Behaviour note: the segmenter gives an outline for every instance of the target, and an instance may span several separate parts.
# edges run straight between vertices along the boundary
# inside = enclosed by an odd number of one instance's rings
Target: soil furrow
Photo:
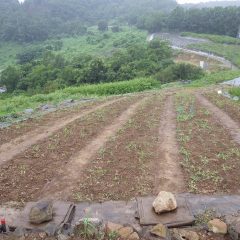
[[[139,101],[139,97],[126,97],[121,100],[74,121],[58,131],[48,138],[34,145],[1,166],[0,177],[0,182],[4,184],[0,184],[1,200],[4,201],[8,200],[17,201],[29,201],[39,199],[41,191],[45,185],[64,172],[67,165],[71,159],[72,156],[84,148],[104,130],[108,126],[112,123],[113,119],[117,118],[132,104]]]
[[[11,141],[11,140],[36,130],[39,129],[39,132],[41,132],[41,129],[45,127],[46,128],[51,127],[51,126],[56,124],[56,122],[66,120],[75,116],[78,116],[81,111],[84,111],[100,105],[110,100],[104,99],[99,99],[94,101],[79,103],[76,105],[57,110],[57,111],[47,113],[39,116],[37,113],[32,116],[28,119],[5,128],[0,128],[0,146]]]
[[[16,138],[11,141],[0,146],[0,165],[12,159],[13,157],[27,149],[29,147],[44,139],[48,138],[50,136],[55,132],[63,128],[68,124],[75,121],[76,120],[96,111],[102,108],[112,104],[119,100],[120,99],[115,99],[102,104],[98,106],[91,109],[87,110],[84,111],[79,114],[67,119],[57,121],[51,126],[43,127],[38,129],[34,131],[32,131],[22,136]]]
[[[131,117],[114,136],[110,138],[104,146],[100,149],[96,155],[91,158],[84,171],[81,175],[75,187],[69,200],[74,201],[95,201],[118,200],[128,200],[138,196],[143,196],[155,194],[154,190],[155,178],[156,164],[158,160],[158,132],[159,124],[164,98],[160,93],[151,97],[142,103]]]
[[[213,113],[213,117],[224,127],[228,130],[232,137],[236,142],[236,143],[240,144],[240,128],[239,124],[235,122],[232,118],[223,111],[206,99],[206,98],[199,94],[196,94],[196,97],[200,103],[208,109]]]
[[[183,192],[185,189],[184,177],[182,171],[180,160],[178,145],[176,137],[176,115],[173,104],[173,97],[169,96],[166,101],[164,109],[162,115],[159,131],[159,142],[160,140],[159,150],[158,173],[156,177],[156,188],[157,192],[162,191],[168,191],[176,193]]]
[[[80,177],[85,165],[88,163],[92,156],[94,156],[101,147],[103,147],[110,137],[114,136],[116,133],[127,121],[134,113],[139,106],[145,99],[144,97],[143,99],[133,104],[116,119],[113,122],[113,123],[105,128],[100,135],[99,135],[83,149],[71,158],[69,164],[66,165],[66,168],[62,174],[46,185],[41,194],[43,197],[59,199],[66,199],[70,196],[72,191],[74,188],[76,182]]]
[[[233,101],[233,100],[217,94],[216,91],[214,92],[208,92],[204,94],[204,98],[205,97],[211,102],[219,108],[226,113],[236,122],[240,125],[240,102],[238,101]]]
[[[235,182],[239,182],[240,156],[240,150],[239,145],[233,139],[228,130],[221,125],[214,114],[210,112],[208,106],[203,106],[201,102],[192,94],[186,92],[176,96],[177,120],[177,136],[180,147],[181,161],[184,171],[184,175],[190,192],[198,193],[211,194],[216,193],[220,194],[225,193],[238,193],[240,192],[238,184]]]

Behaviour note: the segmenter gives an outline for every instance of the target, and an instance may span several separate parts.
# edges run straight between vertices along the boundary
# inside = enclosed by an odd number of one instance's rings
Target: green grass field
[[[180,35],[185,36],[189,36],[197,38],[201,38],[210,40],[211,42],[195,44],[190,44],[188,47],[192,49],[199,50],[206,52],[212,53],[223,57],[227,59],[237,66],[238,67],[240,67],[240,39],[235,38],[227,36],[217,35],[205,34],[201,34],[185,32]]]
[[[203,51],[216,54],[216,55],[221,56],[227,59],[232,62],[232,63],[238,67],[240,67],[240,45],[234,45],[215,43],[203,43],[199,44],[192,44],[188,46],[189,48]]]
[[[160,88],[160,84],[158,81],[151,78],[139,78],[134,80],[100,84],[83,85],[76,87],[71,87],[56,91],[52,93],[48,94],[39,94],[31,96],[22,95],[16,96],[4,96],[4,93],[0,98],[0,116],[3,116],[7,114],[12,114],[20,112],[28,108],[35,108],[42,104],[51,103],[56,104],[61,102],[67,99],[79,99],[87,97],[92,96],[96,97],[101,96],[118,95],[135,92],[139,92],[156,88]]]
[[[202,87],[210,85],[216,84],[229,80],[231,80],[240,76],[240,70],[233,71],[231,70],[227,70],[225,71],[220,71],[215,73],[211,73],[207,74],[203,77],[202,78],[195,81],[194,81],[189,85],[187,86],[194,87]]]
[[[229,44],[240,45],[240,39],[228,36],[222,35],[205,34],[194,33],[190,32],[185,32],[181,33],[181,36],[187,36],[197,38],[207,39],[211,41],[216,43]]]

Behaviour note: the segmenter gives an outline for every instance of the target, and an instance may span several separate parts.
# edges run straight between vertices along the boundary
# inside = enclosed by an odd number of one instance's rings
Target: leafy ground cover
[[[229,92],[231,95],[240,97],[240,87],[233,87],[235,88],[231,88],[229,91]]]
[[[20,112],[28,108],[36,108],[40,105],[46,103],[51,103],[56,104],[66,99],[78,99],[87,97],[92,96],[102,96],[115,95],[135,92],[139,92],[160,87],[159,81],[149,78],[143,78],[141,79],[136,79],[134,80],[117,82],[101,84],[83,85],[76,87],[71,87],[56,91],[52,93],[46,94],[39,94],[31,96],[22,95],[16,96],[4,97],[0,98],[0,116],[3,116],[7,114],[12,114]]]
[[[201,193],[235,193],[239,191],[239,187],[235,183],[239,181],[239,177],[238,172],[240,168],[240,164],[238,160],[240,157],[240,151],[239,147],[232,139],[226,130],[214,120],[210,112],[196,101],[195,96],[190,93],[186,93],[180,94],[176,97],[177,125],[177,133],[180,150],[182,157],[182,165],[185,173],[185,177],[190,192]]]

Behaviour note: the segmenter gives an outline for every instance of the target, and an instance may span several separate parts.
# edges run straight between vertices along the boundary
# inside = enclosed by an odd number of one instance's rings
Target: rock
[[[51,107],[47,104],[45,105],[44,105],[40,108],[44,111],[45,110],[47,110]]]
[[[39,236],[41,239],[45,239],[47,236],[47,234],[45,232],[41,232],[40,234],[39,232]]]
[[[235,96],[233,98],[234,101],[239,101],[239,97]]]
[[[117,233],[119,229],[120,230],[122,227],[123,229],[123,226],[119,224],[111,223],[113,222],[108,222],[106,226],[106,229],[108,233],[115,232]]]
[[[121,238],[126,239],[134,232],[133,229],[134,228],[128,227],[124,227],[118,230],[117,231],[118,234]]]
[[[37,203],[32,207],[29,214],[29,221],[34,224],[40,224],[44,222],[47,222],[53,219],[53,206],[52,202],[48,201],[42,201]]]
[[[58,228],[55,223],[50,223],[52,222],[48,223],[46,227],[45,226],[44,230],[47,234],[49,236],[54,236],[57,231]]]
[[[155,226],[150,230],[150,233],[156,236],[160,237],[164,239],[168,239],[169,233],[168,228],[162,224],[159,224]]]
[[[27,114],[31,114],[35,111],[32,109],[25,109],[24,113]]]
[[[128,240],[139,240],[140,239],[137,233],[135,232],[131,234],[128,238]]]
[[[73,103],[75,101],[72,99],[68,99],[63,102],[66,104]]]
[[[136,223],[135,224],[131,224],[131,226],[134,230],[136,232],[139,234],[143,233],[142,232],[142,228],[140,224]]]
[[[172,211],[176,209],[177,207],[177,203],[175,197],[172,193],[163,191],[161,192],[160,192],[156,199],[155,199],[153,203],[153,207],[156,213],[160,213]]]
[[[209,231],[212,231],[213,233],[226,234],[227,232],[227,227],[226,223],[225,223],[219,219],[214,219],[210,221],[209,220],[208,225]]]
[[[182,229],[173,229],[172,232],[172,239],[175,240],[198,240],[200,239],[198,234],[195,232],[190,230]]]
[[[240,218],[235,219],[232,223],[231,221],[231,224],[229,224],[228,231],[230,236],[232,240],[240,240]]]
[[[66,240],[70,239],[70,236],[64,235],[65,234],[60,234],[57,236],[57,240]]]
[[[13,233],[14,236],[20,237],[25,235],[27,231],[26,230],[25,228],[21,227],[17,227]]]

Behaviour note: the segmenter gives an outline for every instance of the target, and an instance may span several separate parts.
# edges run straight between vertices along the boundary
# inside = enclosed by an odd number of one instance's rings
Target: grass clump
[[[206,74],[206,75],[199,79],[194,81],[189,85],[187,86],[194,87],[202,87],[214,84],[217,84],[226,81],[231,80],[240,76],[240,70],[230,71],[232,70],[226,70],[224,71],[218,71],[220,72]]]
[[[8,114],[12,114],[23,111],[24,109],[31,108],[36,108],[42,104],[51,103],[56,104],[66,99],[78,99],[91,96],[101,96],[118,95],[135,92],[140,92],[142,91],[160,87],[159,81],[151,78],[138,78],[133,80],[108,83],[101,84],[83,85],[75,87],[71,87],[60,90],[47,94],[38,94],[31,96],[24,95],[3,97],[0,98],[0,116]]]
[[[229,92],[232,96],[235,96],[240,97],[240,87],[234,87],[230,89]]]

